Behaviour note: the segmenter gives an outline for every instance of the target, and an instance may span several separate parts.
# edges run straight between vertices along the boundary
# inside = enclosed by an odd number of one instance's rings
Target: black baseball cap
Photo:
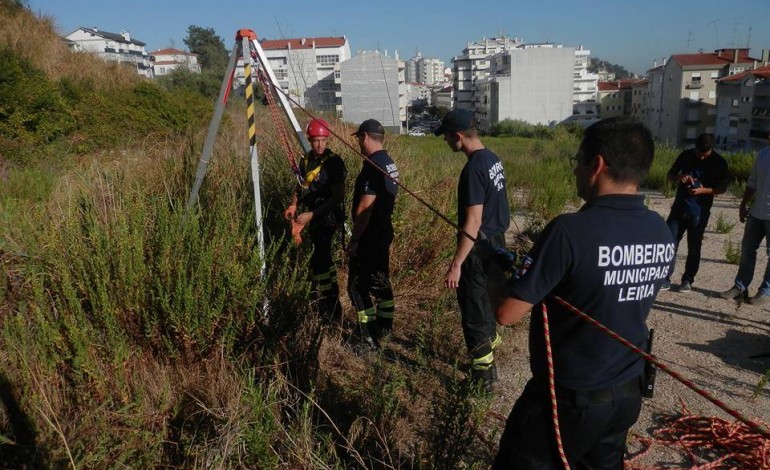
[[[472,113],[469,111],[462,109],[455,109],[445,115],[440,126],[433,131],[434,135],[439,136],[447,132],[460,132],[475,128],[476,123]]]
[[[350,135],[358,136],[367,133],[384,135],[385,131],[383,127],[380,122],[374,119],[367,119],[361,123],[356,132]]]

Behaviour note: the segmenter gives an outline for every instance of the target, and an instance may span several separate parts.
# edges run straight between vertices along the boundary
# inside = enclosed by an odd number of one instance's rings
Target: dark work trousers
[[[489,368],[493,363],[493,344],[497,336],[496,327],[496,319],[492,304],[491,297],[500,297],[497,292],[505,283],[505,276],[493,253],[498,248],[503,247],[505,242],[504,234],[499,234],[484,240],[477,240],[473,248],[461,266],[461,274],[457,291],[457,297],[460,310],[462,327],[465,341],[468,351],[473,361],[472,368],[484,370]]]
[[[332,255],[333,238],[338,232],[336,224],[323,221],[320,223],[310,226],[309,230],[313,248],[313,252],[310,259],[310,264],[313,275],[313,280],[318,290],[319,302],[319,311],[331,320],[341,321],[341,306],[339,302],[339,289],[337,279],[337,270]]]
[[[701,258],[701,250],[703,238],[710,216],[710,212],[703,212],[700,216],[688,214],[676,214],[672,212],[667,219],[667,223],[675,242],[675,250],[678,250],[679,243],[682,239],[686,230],[687,238],[688,252],[685,264],[685,269],[682,275],[682,281],[687,281],[693,283],[696,275],[698,271]],[[673,264],[670,273],[673,273]]]
[[[564,450],[571,468],[575,470],[620,470],[624,468],[624,455],[628,430],[637,421],[641,407],[641,379],[637,378],[625,384],[594,392],[576,392],[557,388],[558,417]],[[533,470],[562,468],[555,437],[548,385],[532,379],[527,384],[522,394],[515,404],[508,418],[499,445],[499,450],[493,465],[493,470],[514,469]]]
[[[389,276],[389,251],[393,236],[386,236],[377,238],[371,237],[362,237],[358,245],[355,255],[350,257],[348,276],[348,294],[357,312],[357,318],[360,334],[364,336],[375,336],[379,332],[389,331],[391,327],[395,310],[393,292]],[[371,328],[376,320],[377,328]]]

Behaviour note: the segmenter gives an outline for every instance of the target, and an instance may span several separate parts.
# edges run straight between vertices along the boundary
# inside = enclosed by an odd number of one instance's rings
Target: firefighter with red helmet
[[[310,262],[313,277],[320,299],[320,311],[334,320],[341,321],[341,310],[336,266],[332,256],[332,244],[335,233],[342,229],[345,216],[343,204],[344,198],[344,183],[346,175],[346,168],[340,156],[328,149],[327,145],[330,134],[328,121],[318,118],[310,121],[306,128],[306,134],[312,148],[299,161],[300,180],[292,197],[291,203],[284,213],[284,217],[292,223],[296,241],[302,241],[298,235],[307,226],[313,246]],[[299,212],[298,205],[304,209]]]

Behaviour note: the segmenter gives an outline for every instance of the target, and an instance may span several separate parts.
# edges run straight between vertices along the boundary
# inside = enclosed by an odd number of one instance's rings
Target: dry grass
[[[53,17],[34,13],[26,9],[11,9],[0,5],[0,43],[22,56],[44,72],[46,76],[53,80],[69,79],[79,83],[86,82],[93,86],[94,90],[107,91],[123,89],[142,79],[132,69],[115,63],[108,63],[89,53],[72,53],[61,36],[62,32],[58,30]]]

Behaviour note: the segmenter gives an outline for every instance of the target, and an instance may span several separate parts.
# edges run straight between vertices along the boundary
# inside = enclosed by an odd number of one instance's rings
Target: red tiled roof
[[[274,40],[270,40],[264,39],[260,41],[261,47],[265,50],[273,50],[288,49],[289,47],[292,49],[308,49],[312,48],[314,43],[316,48],[321,48],[340,47],[345,45],[346,41],[346,37],[317,37],[315,38],[297,38]]]
[[[638,79],[621,79],[623,80],[611,81],[598,81],[598,87],[599,91],[617,91],[623,89],[628,89],[639,81]]]
[[[734,61],[736,49],[719,49],[712,53],[678,54],[671,55],[672,60],[676,61],[682,66],[720,66],[725,65]],[[737,49],[738,53],[738,63],[746,63],[755,60],[748,56],[749,49]]]
[[[766,65],[768,66],[759,67],[755,69],[746,71],[723,78],[718,81],[722,82],[736,82],[742,80],[750,75],[761,78],[770,78],[770,65]]]
[[[184,51],[173,48],[165,48],[151,52],[150,51],[150,55],[187,55],[191,56],[196,55],[189,52]]]

